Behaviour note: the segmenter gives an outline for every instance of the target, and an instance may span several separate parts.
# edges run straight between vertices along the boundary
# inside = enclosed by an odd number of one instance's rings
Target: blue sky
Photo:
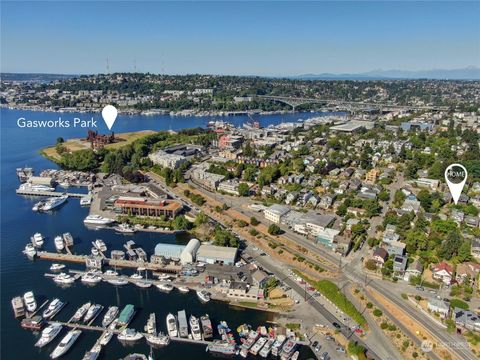
[[[460,68],[468,66],[480,66],[480,2],[254,2],[112,2],[47,2],[1,1],[1,72],[91,73],[106,72],[106,58],[109,57],[110,71],[133,71],[135,63],[137,71],[174,74],[193,73],[278,75],[292,75],[310,73],[351,73],[382,69],[418,70]]]

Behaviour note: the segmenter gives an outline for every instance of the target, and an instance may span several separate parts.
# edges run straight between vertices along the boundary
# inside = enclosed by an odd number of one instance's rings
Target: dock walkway
[[[77,193],[72,193],[68,192],[66,193],[51,191],[32,191],[26,190],[16,189],[16,193],[19,195],[36,196],[58,197],[65,195],[68,195],[68,197],[81,198],[85,196],[87,196],[87,194]]]

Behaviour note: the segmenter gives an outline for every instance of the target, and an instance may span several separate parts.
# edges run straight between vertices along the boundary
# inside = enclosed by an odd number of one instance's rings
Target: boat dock
[[[19,195],[34,196],[58,197],[60,197],[64,195],[68,195],[68,197],[78,198],[82,198],[88,194],[76,193],[68,193],[70,192],[65,193],[52,191],[36,191],[26,190],[16,189],[16,193]]]
[[[107,329],[103,327],[99,326],[90,325],[73,323],[69,322],[49,321],[48,324],[56,323],[60,324],[66,327],[79,329],[82,330],[87,330],[101,332],[102,334],[106,331],[112,332],[117,335],[124,331],[120,329],[111,330],[113,329]],[[170,337],[170,340],[173,341],[188,343],[194,344],[207,345],[211,343],[211,342],[203,340],[196,340],[185,338],[174,337]],[[143,333],[145,332],[140,332],[144,336],[149,334]]]
[[[140,267],[147,270],[165,273],[175,274],[181,272],[181,266],[170,264],[165,265],[156,263],[139,261],[122,259],[112,259],[105,256],[102,260],[103,264],[112,267],[136,269]],[[36,257],[43,260],[49,260],[55,262],[69,262],[86,264],[87,259],[91,259],[93,257],[86,255],[77,255],[70,253],[67,254],[63,253],[56,253],[44,251],[37,251]]]

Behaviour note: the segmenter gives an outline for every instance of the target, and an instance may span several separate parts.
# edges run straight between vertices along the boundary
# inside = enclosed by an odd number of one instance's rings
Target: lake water
[[[114,305],[121,307],[129,303],[134,304],[138,311],[130,327],[142,330],[150,313],[155,311],[160,331],[166,331],[164,318],[169,313],[184,309],[190,314],[198,316],[208,313],[215,325],[221,320],[226,320],[232,329],[245,322],[255,326],[266,324],[269,315],[259,311],[233,308],[222,302],[212,301],[206,304],[201,304],[193,292],[185,295],[174,290],[169,294],[160,293],[156,288],[140,289],[131,285],[118,288],[103,282],[93,287],[84,286],[79,282],[68,288],[61,288],[43,274],[49,272],[50,261],[29,261],[22,252],[25,245],[36,231],[46,236],[45,248],[54,252],[53,237],[69,231],[75,239],[75,252],[88,254],[92,241],[99,238],[105,241],[109,249],[120,249],[128,239],[132,239],[150,255],[158,242],[184,244],[187,240],[185,236],[181,236],[147,233],[140,233],[127,237],[108,230],[89,230],[83,224],[83,219],[88,213],[88,209],[79,207],[79,199],[69,199],[66,204],[51,214],[34,213],[31,208],[38,199],[19,196],[14,193],[19,184],[15,169],[26,166],[33,167],[37,174],[44,168],[58,168],[55,164],[39,155],[39,150],[54,143],[57,137],[69,138],[86,136],[87,129],[77,128],[30,129],[17,127],[17,119],[23,117],[29,120],[56,120],[59,116],[70,121],[75,117],[87,120],[93,117],[98,120],[100,133],[106,133],[107,129],[99,114],[56,113],[1,109],[1,261],[0,265],[1,283],[1,359],[47,359],[65,332],[61,333],[57,339],[41,350],[34,347],[38,335],[22,329],[11,311],[11,299],[30,290],[34,291],[39,305],[46,299],[57,297],[69,303],[57,316],[57,320],[68,320],[79,306],[88,301],[99,303],[105,306]],[[239,125],[250,120],[246,116],[220,117],[123,116],[119,115],[113,129],[117,133],[128,131],[178,129],[205,126],[211,119],[224,120]],[[172,343],[167,347],[155,351],[156,359],[206,359],[211,357],[201,345]],[[101,359],[118,359],[132,352],[148,353],[149,349],[144,340],[126,348],[114,337],[101,354]],[[95,342],[100,333],[85,330],[64,359],[82,359],[84,354]],[[260,116],[255,117],[263,126],[302,119],[319,115],[310,113]],[[309,358],[308,349],[303,349],[301,358]],[[80,269],[84,266],[67,266]],[[87,189],[75,189],[76,193]]]

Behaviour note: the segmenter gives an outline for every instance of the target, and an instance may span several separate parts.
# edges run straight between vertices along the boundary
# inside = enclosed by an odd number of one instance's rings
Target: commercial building
[[[196,255],[196,261],[203,262],[209,264],[213,264],[218,263],[228,265],[234,265],[237,254],[237,248],[229,247],[223,247],[212,245],[206,244],[200,246]]]
[[[189,264],[195,262],[197,252],[200,246],[200,241],[197,239],[191,239],[183,250],[180,256],[180,260],[182,265]]]
[[[203,186],[209,190],[215,191],[219,183],[224,179],[224,175],[215,174],[207,172],[209,164],[203,163],[192,167],[191,176],[192,181],[202,186]]]
[[[156,256],[162,256],[169,259],[180,259],[180,257],[186,246],[182,245],[172,244],[160,243],[155,246],[155,250],[154,251]]]
[[[374,125],[374,122],[370,121],[351,120],[351,121],[339,125],[333,126],[329,129],[333,131],[346,132],[351,132],[349,133],[357,132],[363,129],[373,129]]]
[[[114,201],[114,209],[116,213],[138,216],[151,216],[155,217],[164,216],[168,218],[174,218],[179,214],[183,207],[180,202],[174,200],[141,198],[133,197],[120,197]]]
[[[239,189],[239,182],[236,180],[225,180],[227,181],[223,181],[218,184],[217,189],[218,191],[222,191],[229,194],[235,195],[239,195],[238,187]]]
[[[148,156],[153,163],[160,166],[165,167],[172,169],[176,169],[187,160],[184,156],[166,152],[160,149],[158,152],[152,153]]]
[[[277,224],[281,222],[281,218],[285,215],[290,211],[290,208],[286,206],[277,204],[275,204],[264,210],[264,215],[266,219],[273,222]]]

